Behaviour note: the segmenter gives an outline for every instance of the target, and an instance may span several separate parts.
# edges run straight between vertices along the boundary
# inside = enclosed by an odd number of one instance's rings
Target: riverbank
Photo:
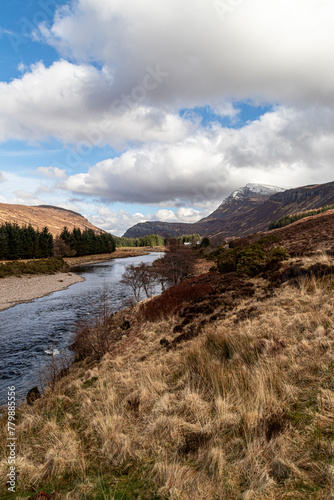
[[[78,257],[65,257],[64,260],[70,267],[78,266],[83,264],[86,265],[94,263],[107,261],[120,258],[136,257],[141,256],[147,255],[152,252],[162,252],[166,251],[166,247],[158,247],[122,247],[116,248],[116,251],[111,254],[102,254],[90,255]]]
[[[51,293],[65,289],[78,282],[84,281],[84,279],[78,275],[70,272],[62,272],[54,274],[48,274],[13,276],[0,279],[0,312],[21,303],[30,302],[35,299],[40,298]],[[163,247],[145,247],[139,248],[126,247],[122,248],[117,248],[115,252],[111,254],[101,254],[76,257],[69,257],[63,259],[70,268],[82,265],[86,265],[121,258],[137,257],[147,255],[152,252],[160,252],[166,249]]]
[[[39,275],[33,276],[27,275],[19,277],[10,277],[1,279],[0,286],[1,286],[0,297],[0,312],[18,304],[31,301],[57,291],[63,290],[76,283],[85,280],[80,276],[75,274],[62,272],[51,275]]]

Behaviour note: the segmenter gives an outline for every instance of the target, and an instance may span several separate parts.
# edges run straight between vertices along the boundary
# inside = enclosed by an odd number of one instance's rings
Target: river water
[[[110,308],[116,311],[124,306],[127,298],[131,297],[131,290],[120,282],[126,266],[130,264],[151,263],[162,255],[161,253],[153,253],[144,256],[110,260],[110,261],[72,268],[71,272],[76,273],[85,278],[85,282],[79,282],[62,291],[55,292],[50,295],[37,299],[30,303],[20,304],[4,311],[0,311],[0,405],[6,402],[7,386],[16,386],[16,396],[18,401],[24,399],[28,390],[35,386],[39,386],[39,370],[43,368],[48,356],[45,352],[53,347],[61,353],[66,350],[71,341],[71,337],[78,320],[92,315],[99,310],[104,292],[108,292]],[[155,293],[161,293],[158,288]]]

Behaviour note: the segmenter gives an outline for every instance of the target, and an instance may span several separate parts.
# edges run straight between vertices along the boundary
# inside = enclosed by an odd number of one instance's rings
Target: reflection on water
[[[130,290],[119,282],[128,264],[137,264],[141,262],[151,263],[163,254],[157,253],[151,253],[150,255],[113,260],[106,262],[77,267],[70,271],[76,272],[85,278],[84,282],[77,283],[62,291],[56,292],[26,304],[21,304],[0,313],[0,404],[4,403],[8,385],[15,385],[18,399],[24,398],[28,390],[39,383],[38,371],[48,357],[45,351],[52,347],[62,352],[66,349],[70,341],[76,322],[83,317],[92,315],[98,310],[102,295],[107,291],[110,298],[110,306],[114,311],[122,308],[130,294]]]

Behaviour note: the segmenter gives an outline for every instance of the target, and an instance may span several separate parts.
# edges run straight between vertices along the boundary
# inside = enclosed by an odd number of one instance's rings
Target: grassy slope
[[[172,331],[181,319],[177,314],[155,323],[143,323],[132,314],[130,333],[116,344],[118,350],[106,355],[99,364],[82,363],[75,366],[69,376],[61,380],[55,391],[30,407],[21,407],[17,429],[20,473],[18,498],[27,498],[34,491],[59,491],[59,498],[78,499],[178,499],[183,500],[254,499],[333,499],[334,415],[334,298],[331,278],[320,280],[301,278],[297,287],[287,284],[272,291],[265,280],[253,279],[254,297],[230,297],[234,302],[222,311],[216,296],[214,312],[203,307],[196,317],[196,324],[203,322],[200,335],[169,350],[159,343],[162,338],[171,341],[180,334]],[[7,498],[4,487],[8,470],[5,449],[6,430],[2,426],[0,473],[2,498]],[[316,259],[309,258],[304,265],[311,266]]]

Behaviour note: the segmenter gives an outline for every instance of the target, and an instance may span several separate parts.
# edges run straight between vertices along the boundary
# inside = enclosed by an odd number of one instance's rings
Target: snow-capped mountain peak
[[[223,202],[224,204],[229,201],[235,200],[240,200],[249,198],[255,195],[260,196],[264,196],[269,197],[275,194],[275,193],[282,192],[286,190],[286,188],[282,188],[280,187],[262,184],[249,183],[246,185],[236,190]]]

